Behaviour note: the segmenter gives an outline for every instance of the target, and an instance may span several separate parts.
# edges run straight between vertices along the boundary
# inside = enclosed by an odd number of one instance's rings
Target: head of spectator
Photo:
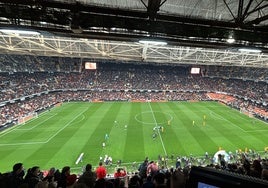
[[[42,175],[41,170],[40,172],[40,167],[39,166],[35,166],[31,168],[31,174],[36,177],[41,177]]]
[[[37,186],[37,185],[41,180],[42,182],[42,178],[43,178],[41,173],[40,171],[40,167],[38,166],[33,166],[32,168],[28,169],[27,174],[25,178],[25,181],[28,183],[29,187],[30,188]]]
[[[56,171],[56,168],[55,167],[51,167],[53,168],[49,168],[51,169],[49,170],[47,175],[52,176],[53,176]]]
[[[25,174],[24,170],[23,165],[22,163],[16,163],[13,167],[13,173],[17,175],[18,176],[19,176],[23,177]]]
[[[137,188],[141,186],[141,182],[142,182],[140,178],[136,173],[135,175],[130,178],[129,183],[129,187]]]
[[[92,169],[92,165],[91,164],[87,164],[85,168],[85,171],[91,171]]]
[[[155,174],[153,178],[153,182],[155,186],[155,188],[166,188],[165,179],[165,174],[161,173],[156,173],[158,174]]]
[[[58,182],[58,187],[66,187],[67,185],[67,177],[70,176],[70,168],[69,166],[65,166],[64,168],[63,166],[59,179],[57,180]]]
[[[126,176],[126,170],[122,168],[118,168],[114,174],[114,178],[117,178]]]
[[[44,178],[44,180],[48,180],[46,181],[51,182],[55,180],[55,174],[57,170],[55,170],[57,169],[53,167],[51,168],[50,169],[47,174]]]
[[[62,170],[61,174],[65,175],[66,177],[70,175],[70,167],[68,166],[66,166],[62,168]]]
[[[149,175],[153,176],[157,173],[158,169],[158,165],[153,161],[151,161],[147,167],[147,177]]]
[[[188,175],[184,176],[186,175],[178,169],[176,169],[171,173],[170,182],[170,188],[184,188],[186,184],[186,178],[187,180]]]
[[[144,188],[154,188],[154,184],[152,180],[152,176],[147,176],[145,181],[144,182],[142,186]]]

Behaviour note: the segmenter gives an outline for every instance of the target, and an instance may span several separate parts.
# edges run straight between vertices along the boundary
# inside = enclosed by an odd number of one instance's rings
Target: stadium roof
[[[42,55],[49,56],[76,57],[96,59],[109,59],[127,62],[131,61],[144,62],[208,65],[248,66],[268,68],[268,1],[264,0],[67,0],[11,0],[0,0],[0,38],[0,53]],[[160,41],[168,44],[154,44],[150,41]],[[142,43],[138,41],[147,39],[146,43]]]

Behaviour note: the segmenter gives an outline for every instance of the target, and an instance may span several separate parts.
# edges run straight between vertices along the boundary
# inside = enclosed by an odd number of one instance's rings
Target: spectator
[[[142,181],[138,175],[136,174],[135,174],[130,178],[128,186],[130,188],[141,188],[142,182]]]
[[[150,175],[153,177],[157,172],[158,170],[158,165],[153,161],[151,161],[147,167],[147,176]]]
[[[113,183],[110,181],[103,178],[99,179],[97,179],[96,183],[94,188],[113,188]]]
[[[140,165],[138,170],[139,172],[139,176],[143,179],[145,179],[147,177],[147,173],[148,159],[145,159],[143,163],[141,164]]]
[[[185,176],[179,169],[175,169],[175,171],[171,173],[170,184],[170,188],[185,188],[186,186],[186,182],[188,175]]]
[[[152,176],[147,176],[146,181],[143,183],[142,188],[154,188],[154,183],[152,181]]]
[[[46,177],[45,176],[43,180],[46,181],[50,182],[48,183],[55,182],[55,180],[60,179],[56,177],[58,174],[58,177],[60,173],[58,169],[56,169],[53,167],[51,168],[50,169],[47,174]]]
[[[74,187],[75,184],[77,180],[77,178],[76,174],[71,174],[73,175],[68,175],[66,179],[66,186],[67,188],[71,188]]]
[[[40,167],[36,166],[33,167],[29,169],[25,178],[26,183],[28,184],[29,188],[35,188],[35,187],[38,183],[42,181],[42,174],[40,172]]]
[[[252,164],[251,166],[249,175],[254,177],[261,178],[262,169],[260,161],[255,159]]]
[[[99,162],[99,165],[96,170],[97,179],[104,179],[106,176],[107,171],[105,167],[103,166],[102,162]]]
[[[165,175],[162,173],[157,173],[153,178],[153,183],[154,181],[155,188],[167,188],[166,184],[165,183]]]
[[[118,178],[126,176],[126,170],[122,168],[118,168],[114,174],[114,178]]]
[[[12,188],[16,188],[26,184],[24,180],[24,168],[22,163],[17,163],[13,166],[13,170],[11,174],[10,173],[9,182],[9,186],[7,187]]]
[[[96,178],[97,178],[96,173],[92,171],[92,166],[91,164],[87,164],[85,168],[85,172],[79,177],[78,183],[83,183],[89,188],[93,188],[95,184]]]
[[[67,177],[70,176],[70,168],[69,166],[65,166],[64,168],[63,166],[60,176],[60,178],[59,178],[57,187],[66,188],[67,186]]]

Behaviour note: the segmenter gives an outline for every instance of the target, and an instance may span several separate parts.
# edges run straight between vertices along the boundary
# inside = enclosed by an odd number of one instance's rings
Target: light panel
[[[159,45],[167,45],[167,42],[163,41],[151,40],[141,40],[138,42],[144,44]]]
[[[241,48],[237,50],[241,51],[239,52],[243,52],[254,53],[259,53],[263,52],[259,49],[249,48]]]
[[[7,29],[0,29],[0,32],[8,34],[15,34],[30,35],[39,35],[40,33],[36,31],[24,30]]]

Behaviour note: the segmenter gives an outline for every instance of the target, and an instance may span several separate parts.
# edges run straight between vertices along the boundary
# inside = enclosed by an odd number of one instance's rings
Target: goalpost
[[[19,117],[18,120],[18,124],[23,124],[28,121],[34,118],[37,118],[38,117],[38,113],[37,112],[33,112],[33,113],[27,115],[23,117]]]
[[[240,108],[240,113],[242,113],[246,115],[251,118],[255,117],[253,116],[255,115],[251,112],[243,108]]]

